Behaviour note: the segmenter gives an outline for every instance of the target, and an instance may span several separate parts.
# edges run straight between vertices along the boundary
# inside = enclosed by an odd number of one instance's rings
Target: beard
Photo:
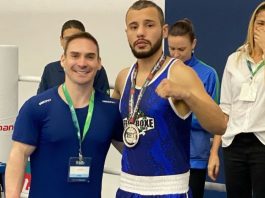
[[[160,39],[156,41],[149,51],[141,52],[137,52],[134,47],[130,44],[130,47],[133,54],[137,59],[141,59],[150,57],[156,53],[160,48],[162,44],[163,37],[162,36],[159,38]]]

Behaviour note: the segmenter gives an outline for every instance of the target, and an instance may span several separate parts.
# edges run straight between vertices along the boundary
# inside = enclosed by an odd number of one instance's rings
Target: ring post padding
[[[18,47],[11,45],[0,45],[0,148],[0,162],[6,162],[11,148],[12,136],[15,119],[17,115],[18,107]]]

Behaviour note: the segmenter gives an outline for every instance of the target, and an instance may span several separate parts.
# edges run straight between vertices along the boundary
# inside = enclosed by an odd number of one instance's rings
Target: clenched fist
[[[182,100],[186,98],[188,95],[187,89],[186,91],[183,87],[184,86],[179,85],[171,80],[167,79],[163,79],[160,83],[156,89],[156,93],[161,97],[163,98],[167,98],[171,97],[178,100]]]

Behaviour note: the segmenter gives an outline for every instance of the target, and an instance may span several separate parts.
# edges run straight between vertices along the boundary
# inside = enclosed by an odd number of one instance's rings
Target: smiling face
[[[166,26],[162,26],[160,20],[158,13],[156,9],[152,7],[142,9],[138,10],[129,10],[126,17],[126,24],[127,28],[126,31],[129,44],[131,49],[133,53],[136,58],[147,58],[151,56],[157,52],[157,51],[162,50],[162,41],[166,34]]]
[[[170,56],[181,60],[184,62],[190,59],[192,54],[193,49],[195,48],[196,43],[196,39],[193,40],[193,42],[191,42],[190,37],[187,35],[179,36],[175,36],[169,35],[168,38],[168,44],[169,48]]]
[[[99,70],[101,66],[101,62],[99,57],[98,50],[97,46],[93,41],[86,38],[78,38],[71,40],[68,44],[65,52],[61,59],[61,63],[64,68],[66,76],[65,81],[68,84],[86,85],[91,84],[93,85],[95,75],[96,75],[97,70]]]

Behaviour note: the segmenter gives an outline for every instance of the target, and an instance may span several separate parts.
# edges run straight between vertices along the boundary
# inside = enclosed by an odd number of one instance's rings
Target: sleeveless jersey
[[[162,71],[158,71],[158,75],[154,77],[152,81],[149,83],[140,103],[139,108],[140,115],[135,122],[140,131],[140,139],[136,146],[131,148],[125,147],[123,151],[122,164],[122,171],[131,175],[146,176],[151,176],[174,175],[184,173],[189,170],[190,140],[190,131],[191,113],[189,113],[183,118],[180,117],[173,105],[171,99],[164,99],[156,94],[155,89],[164,78],[168,78],[171,65],[175,62],[175,59],[171,59],[168,64],[164,67]],[[131,80],[135,65],[133,65],[129,71],[120,103],[120,109],[123,120],[124,128],[128,125],[128,110],[129,96],[131,85]],[[140,90],[137,86],[134,97],[134,103],[135,105]]]

